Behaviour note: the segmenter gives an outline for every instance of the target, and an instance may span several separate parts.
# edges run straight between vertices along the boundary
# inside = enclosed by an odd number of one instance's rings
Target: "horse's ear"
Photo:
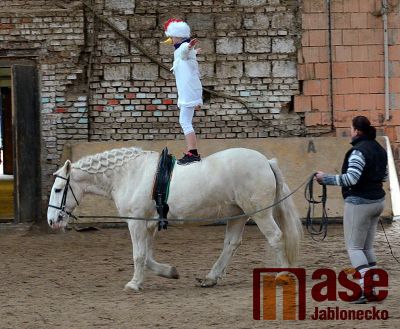
[[[68,176],[70,174],[72,165],[70,160],[67,160],[61,168],[59,169],[54,173],[53,174],[54,176],[66,174],[64,175]]]
[[[69,160],[67,160],[64,165],[64,166],[66,173],[67,177],[70,173],[71,171],[71,161]]]

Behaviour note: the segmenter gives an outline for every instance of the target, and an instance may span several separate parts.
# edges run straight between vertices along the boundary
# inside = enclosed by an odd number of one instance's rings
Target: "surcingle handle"
[[[159,217],[158,226],[158,231],[160,231],[163,229],[165,229],[166,230],[168,226],[167,216],[169,208],[169,206],[164,202],[163,198],[163,194],[159,193],[157,202],[158,201],[156,206]]]

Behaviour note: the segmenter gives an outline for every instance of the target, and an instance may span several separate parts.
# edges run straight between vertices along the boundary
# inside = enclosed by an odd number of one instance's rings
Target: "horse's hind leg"
[[[226,227],[226,232],[224,242],[224,246],[221,254],[206,277],[205,279],[199,280],[202,287],[210,287],[216,285],[218,280],[225,274],[226,269],[229,264],[232,257],[237,249],[240,245],[242,240],[243,229],[246,222],[248,218],[243,218],[241,219],[231,220],[227,222]]]
[[[284,239],[283,234],[281,230],[275,221],[272,215],[272,210],[268,210],[263,212],[255,214],[252,218],[255,222],[268,241],[270,245],[274,250],[276,255],[277,261],[279,267],[289,267],[289,263],[286,254]]]
[[[153,259],[153,244],[154,236],[156,232],[157,228],[157,225],[153,228],[149,229],[149,232],[147,238],[147,246],[146,261],[146,265],[150,270],[154,271],[157,275],[168,278],[178,279],[179,277],[178,271],[177,271],[176,267],[171,266],[167,264],[158,263],[158,262]]]
[[[146,242],[148,233],[146,225],[146,222],[141,222],[130,220],[128,223],[128,227],[131,235],[133,251],[134,273],[132,280],[125,285],[125,290],[131,289],[137,291],[142,289],[144,278],[144,270],[146,258]]]

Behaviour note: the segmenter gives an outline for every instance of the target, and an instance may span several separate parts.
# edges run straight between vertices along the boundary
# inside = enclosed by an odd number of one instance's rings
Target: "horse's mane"
[[[123,166],[125,163],[143,153],[142,149],[138,148],[132,147],[130,148],[122,148],[114,149],[93,155],[85,157],[72,164],[72,167],[78,169],[85,171],[89,173],[102,173],[114,168]]]

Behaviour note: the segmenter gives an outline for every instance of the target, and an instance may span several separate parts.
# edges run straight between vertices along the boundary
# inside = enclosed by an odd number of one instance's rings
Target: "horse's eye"
[[[57,187],[54,191],[56,192],[54,193],[58,193],[61,192],[62,189],[58,188]]]

